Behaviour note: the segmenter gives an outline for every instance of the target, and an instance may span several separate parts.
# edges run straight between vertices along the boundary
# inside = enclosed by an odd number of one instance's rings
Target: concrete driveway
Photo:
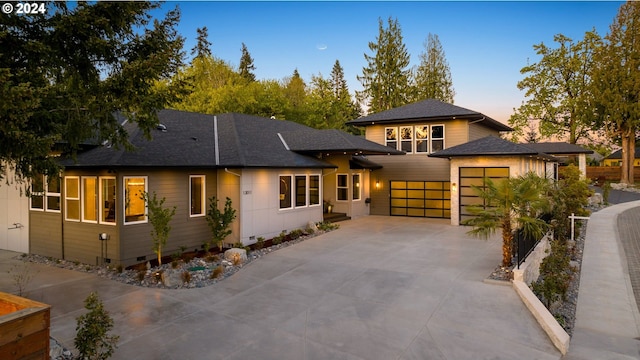
[[[83,313],[82,301],[91,291],[98,291],[116,323],[114,333],[121,337],[113,359],[476,359],[559,359],[560,355],[511,287],[487,284],[482,281],[501,260],[499,237],[486,241],[468,237],[465,233],[469,228],[449,226],[447,221],[413,218],[370,216],[341,223],[340,229],[277,251],[251,263],[230,278],[207,288],[187,290],[163,290],[135,287],[80,273],[33,264],[34,270],[38,272],[29,289],[29,297],[52,305],[51,335],[72,348],[77,316]],[[6,271],[12,262],[5,256],[0,266],[0,291],[14,291]]]

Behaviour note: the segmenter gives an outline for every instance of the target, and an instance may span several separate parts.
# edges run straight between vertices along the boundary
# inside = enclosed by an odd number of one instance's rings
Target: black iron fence
[[[528,236],[522,229],[518,229],[514,234],[515,250],[515,255],[517,263],[517,269],[525,261],[527,257],[533,250],[542,238],[537,238],[532,236]]]

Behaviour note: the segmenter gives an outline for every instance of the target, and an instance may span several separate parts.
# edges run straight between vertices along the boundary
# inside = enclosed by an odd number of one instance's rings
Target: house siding
[[[62,232],[61,219],[61,213],[37,211],[31,210],[28,221],[32,224],[39,224],[30,228],[30,247],[29,252],[37,255],[48,256],[56,258],[63,258]]]
[[[468,141],[471,141],[486,137],[487,136],[499,136],[500,133],[497,131],[484,126],[478,123],[469,124],[469,132]]]
[[[372,161],[382,165],[382,169],[371,172],[369,182],[371,202],[369,212],[373,215],[390,215],[390,195],[389,182],[393,180],[440,181],[450,181],[449,159],[429,158],[425,152],[420,154],[407,154],[403,156],[375,155],[367,157]],[[450,120],[448,121],[422,121],[401,123],[391,125],[381,124],[366,126],[366,139],[385,145],[385,128],[424,124],[429,125],[445,125],[445,149],[468,142],[469,138],[469,126],[467,120]]]
[[[220,210],[224,209],[225,202],[227,197],[231,199],[232,203],[232,207],[236,210],[236,218],[231,226],[232,233],[224,240],[225,246],[229,247],[234,244],[240,241],[241,220],[241,210],[243,206],[240,189],[240,180],[243,174],[243,169],[219,169],[217,172],[217,192],[218,206]]]
[[[162,255],[168,255],[177,251],[184,245],[188,250],[200,249],[202,244],[212,237],[205,217],[191,217],[189,203],[189,175],[206,175],[206,198],[208,199],[216,194],[217,183],[215,170],[187,169],[175,171],[123,171],[118,174],[118,188],[120,192],[118,199],[118,209],[123,209],[123,177],[128,176],[147,176],[148,182],[148,192],[152,196],[155,191],[159,199],[166,198],[164,208],[176,206],[176,212],[170,223],[171,231]],[[127,266],[137,262],[137,258],[144,257],[148,260],[156,257],[152,250],[153,244],[151,237],[152,225],[148,223],[123,225],[123,214],[119,214],[118,219],[121,229],[120,236],[121,240],[120,261]],[[205,214],[208,207],[208,200],[205,204]]]

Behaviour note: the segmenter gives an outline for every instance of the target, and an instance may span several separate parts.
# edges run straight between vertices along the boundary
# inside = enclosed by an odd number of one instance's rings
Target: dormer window
[[[397,149],[398,143],[398,139],[397,128],[393,127],[389,127],[391,128],[385,128],[386,137],[385,138],[385,145],[394,149]]]
[[[399,149],[408,153],[412,153],[413,151],[413,127],[411,126],[406,126],[404,127],[400,127],[401,143],[401,149]]]

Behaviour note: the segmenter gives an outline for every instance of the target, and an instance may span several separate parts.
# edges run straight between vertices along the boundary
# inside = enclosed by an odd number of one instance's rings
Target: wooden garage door
[[[483,189],[485,185],[485,178],[489,178],[495,182],[509,177],[509,167],[459,167],[460,191],[459,190],[460,217],[461,222],[474,216],[469,211],[467,207],[471,205],[477,205],[486,206],[483,199],[477,195],[471,185],[475,185]]]
[[[433,218],[450,218],[450,181],[390,181],[390,215],[398,216],[428,217]]]

